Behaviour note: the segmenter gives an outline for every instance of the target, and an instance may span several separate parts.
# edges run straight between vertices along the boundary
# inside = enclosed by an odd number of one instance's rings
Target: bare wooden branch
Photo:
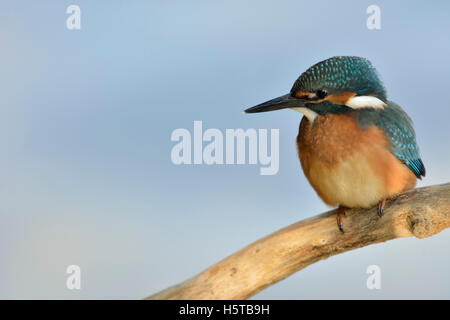
[[[416,189],[401,195],[386,203],[384,216],[379,218],[375,209],[353,209],[348,211],[344,223],[346,233],[342,234],[336,226],[336,214],[335,210],[298,222],[273,233],[249,245],[207,269],[194,277],[151,296],[146,299],[245,299],[315,262],[343,252],[397,238],[414,236],[418,238],[423,238],[431,236],[450,226],[450,183]]]

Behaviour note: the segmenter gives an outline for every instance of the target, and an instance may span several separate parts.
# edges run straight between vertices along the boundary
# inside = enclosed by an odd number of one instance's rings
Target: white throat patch
[[[317,113],[307,108],[301,107],[295,107],[290,109],[301,113],[312,123],[318,115]]]
[[[380,109],[384,109],[386,105],[384,102],[376,97],[372,96],[355,96],[351,98],[346,102],[346,106],[347,106],[353,109],[370,108]]]

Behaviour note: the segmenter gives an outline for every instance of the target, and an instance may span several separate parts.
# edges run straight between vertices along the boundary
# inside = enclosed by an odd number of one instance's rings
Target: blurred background
[[[384,79],[389,98],[402,106],[413,119],[427,176],[418,186],[449,182],[450,137],[448,127],[450,104],[448,100],[450,41],[449,1],[394,1],[205,1],[41,1],[5,0],[0,2],[0,216],[0,299],[139,299],[186,279],[253,241],[278,229],[329,209],[318,198],[303,175],[296,153],[295,140],[301,115],[290,110],[256,115],[243,115],[243,109],[288,92],[296,78],[312,64],[335,55],[358,55],[370,59]],[[449,229],[429,239],[401,239],[348,252],[317,263],[256,295],[260,299],[365,298],[450,298],[449,247],[450,234]],[[193,132],[193,120],[203,120],[203,129],[252,128],[280,128],[280,169],[276,176],[260,176],[259,165],[174,165],[169,155],[175,142],[170,141],[171,132],[180,127]],[[81,267],[81,290],[67,290],[66,267],[75,264]],[[81,7],[81,30],[68,30],[66,9],[72,3]],[[381,290],[368,290],[366,268],[373,263],[381,268]],[[377,4],[381,10],[381,30],[369,30],[366,25],[368,5]]]

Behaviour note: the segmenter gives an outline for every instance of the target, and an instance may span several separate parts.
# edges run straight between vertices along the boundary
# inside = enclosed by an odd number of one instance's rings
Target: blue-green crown
[[[337,56],[320,62],[314,65],[304,72],[296,81],[291,90],[292,95],[298,92],[315,92],[320,89],[326,90],[330,93],[337,93],[345,91],[350,91],[354,92],[358,95],[370,95],[375,96],[386,102],[386,91],[379,76],[377,71],[367,59],[359,57],[347,56]]]

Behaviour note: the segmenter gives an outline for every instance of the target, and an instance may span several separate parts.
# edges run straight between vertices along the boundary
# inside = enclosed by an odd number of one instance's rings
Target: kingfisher
[[[336,56],[317,63],[305,71],[295,82],[289,93],[247,109],[243,113],[254,113],[271,111],[289,108],[303,114],[299,127],[299,132],[296,140],[298,154],[303,172],[318,195],[327,205],[338,207],[337,214],[337,224],[340,231],[344,233],[343,224],[346,210],[350,208],[369,208],[378,204],[378,215],[382,217],[387,200],[415,187],[417,179],[424,177],[426,172],[420,156],[412,121],[403,109],[397,104],[387,99],[387,94],[378,72],[366,58],[352,56]]]

